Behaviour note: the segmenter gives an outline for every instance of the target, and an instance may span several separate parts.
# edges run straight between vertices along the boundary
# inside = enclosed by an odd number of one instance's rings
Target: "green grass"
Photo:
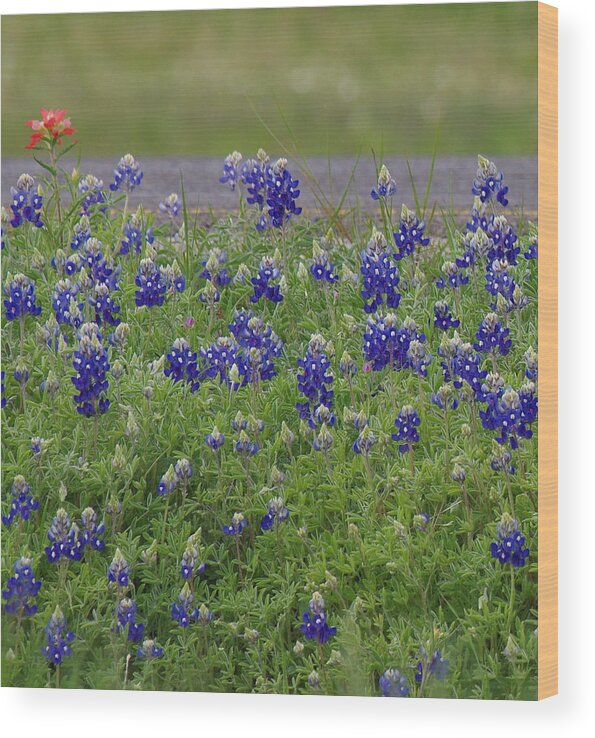
[[[2,155],[21,155],[27,139],[23,122],[36,116],[40,107],[68,107],[87,154],[113,156],[131,150],[137,155],[197,154],[224,155],[235,148],[251,155],[258,147],[277,148],[259,119],[285,140],[289,124],[302,154],[368,154],[371,148],[409,155],[431,153],[437,136],[442,154],[461,154],[487,150],[493,155],[536,154],[537,52],[537,3],[530,2],[455,5],[292,9],[66,15],[6,16],[2,18]]]
[[[224,289],[213,321],[198,295],[206,283],[197,276],[205,253],[217,246],[226,250],[232,275],[243,263],[254,274],[262,255],[272,253],[280,240],[256,233],[250,214],[225,216],[207,230],[189,223],[186,252],[173,253],[166,225],[157,226],[159,264],[178,258],[189,278],[186,291],[160,308],[137,308],[133,302],[139,256],[121,257],[121,290],[116,296],[131,334],[123,352],[110,347],[110,363],[121,362],[125,370],[119,382],[110,377],[111,408],[100,420],[95,450],[92,422],[74,411],[71,361],[36,341],[36,327],[51,315],[51,294],[58,277],[50,262],[60,245],[51,205],[45,215],[49,228],[11,231],[2,261],[3,279],[21,270],[35,280],[42,316],[28,319],[23,356],[30,373],[24,413],[13,373],[19,354],[18,325],[3,323],[7,405],[3,412],[3,514],[14,475],[24,474],[41,506],[29,521],[3,529],[2,569],[5,583],[15,558],[30,553],[36,573],[43,581],[37,614],[19,626],[15,619],[3,614],[2,685],[40,687],[57,683],[41,654],[44,624],[59,604],[77,637],[59,675],[62,687],[314,693],[306,679],[314,668],[321,674],[321,693],[378,695],[378,676],[389,667],[399,668],[408,678],[415,695],[414,672],[421,645],[440,649],[451,665],[446,680],[427,683],[426,696],[535,699],[536,695],[537,601],[537,435],[513,454],[519,472],[511,478],[515,510],[532,553],[527,566],[516,571],[514,607],[510,609],[510,571],[489,557],[498,519],[510,508],[505,477],[489,468],[494,434],[483,429],[466,401],[451,415],[447,467],[444,418],[428,397],[443,381],[436,351],[442,335],[432,325],[432,305],[444,295],[434,284],[442,264],[458,247],[453,236],[436,240],[419,256],[417,288],[405,286],[411,263],[401,262],[403,297],[396,314],[415,318],[435,359],[421,384],[410,371],[362,373],[362,335],[366,321],[357,287],[342,279],[331,304],[319,283],[298,280],[298,263],[309,264],[313,239],[325,235],[328,223],[296,218],[289,227],[286,297],[280,304],[254,306],[286,344],[275,377],[254,394],[247,387],[236,392],[209,380],[193,395],[149,365],[170,350],[174,338],[184,335],[195,350],[225,334],[235,308],[249,308],[250,285],[233,283]],[[328,459],[315,451],[295,409],[297,364],[313,331],[331,340],[337,420]],[[106,551],[89,553],[62,572],[45,558],[46,533],[59,506],[76,519],[88,504],[106,521]],[[131,595],[136,598],[138,617],[165,650],[163,659],[145,664],[135,657],[135,647],[113,633],[114,592],[108,586],[105,571],[118,546],[131,565]],[[182,585],[178,566],[188,537],[200,527],[206,572],[194,582],[197,604],[206,603],[216,616],[211,625],[180,629],[169,615]],[[499,360],[499,372],[517,389],[524,381],[523,352],[536,342],[537,263],[522,260],[514,272],[530,301],[518,320],[511,320],[512,352]],[[319,651],[307,640],[303,654],[294,652],[302,613],[315,589],[324,594],[330,624],[337,626],[337,635]],[[398,408],[412,401],[422,418],[414,474],[390,437]],[[265,420],[260,452],[250,461],[249,478],[233,447],[237,436],[231,423],[238,411]],[[461,291],[462,339],[472,340],[489,302],[481,274]],[[195,468],[186,499],[174,492],[164,526],[165,500],[156,494],[158,481],[170,464],[185,456]],[[358,434],[342,415],[351,404],[365,411],[379,440],[370,457],[371,477],[351,446]],[[358,217],[348,226],[352,247],[336,242],[331,255],[338,268],[359,269],[359,250],[368,239],[372,222]],[[270,497],[282,493],[292,514],[278,534],[258,530]],[[111,214],[92,216],[92,234],[113,247],[121,232],[121,201]],[[234,543],[220,529],[241,509],[250,523],[242,538],[239,563]],[[347,349],[360,366],[352,393],[338,371],[338,360]],[[216,424],[226,436],[220,471],[203,438]],[[467,470],[468,517],[459,486],[450,479],[450,467],[456,460]],[[51,369],[61,385],[54,400],[38,390]],[[35,435],[51,441],[40,462],[33,458],[29,444]],[[297,437],[290,451],[279,436],[284,421]],[[270,488],[273,464],[287,475],[279,490]],[[419,530],[414,516],[423,511],[432,517],[426,530]],[[156,540],[156,562],[144,563],[142,554]],[[526,227],[513,212],[510,216],[527,244]],[[246,628],[259,631],[255,645],[243,637]],[[511,639],[519,648],[514,658],[503,653]],[[70,347],[74,341],[73,329],[64,327]],[[70,237],[76,216],[64,223]],[[142,392],[147,386],[154,390],[150,402]]]

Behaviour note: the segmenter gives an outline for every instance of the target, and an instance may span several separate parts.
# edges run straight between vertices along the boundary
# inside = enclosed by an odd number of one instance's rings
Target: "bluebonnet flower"
[[[538,400],[535,391],[535,385],[531,382],[526,382],[518,392],[509,387],[502,393],[493,412],[494,424],[500,431],[500,436],[496,437],[499,444],[509,443],[512,449],[518,448],[520,438],[532,438],[533,432],[529,426],[537,419]]]
[[[477,351],[484,353],[489,353],[493,356],[499,353],[504,356],[508,354],[511,348],[512,342],[509,338],[510,329],[506,328],[502,326],[496,313],[490,313],[482,320],[476,335],[477,340],[474,346]]]
[[[231,388],[235,390],[247,383],[247,369],[239,346],[232,337],[223,336],[218,338],[216,342],[209,347],[200,349],[200,358],[205,368],[201,372],[201,377],[218,378],[221,383],[225,383]]]
[[[153,660],[162,657],[164,652],[164,648],[157,645],[155,641],[151,639],[147,639],[143,641],[142,646],[137,649],[137,657],[142,660]]]
[[[419,415],[411,405],[404,405],[401,409],[395,423],[397,429],[396,433],[390,434],[393,440],[399,442],[399,449],[401,453],[405,453],[413,448],[413,444],[419,442],[419,435],[418,428],[421,422]]]
[[[174,469],[177,480],[183,485],[187,485],[193,473],[193,469],[190,461],[186,458],[180,458],[176,463]]]
[[[511,313],[515,311],[521,311],[528,305],[529,299],[523,292],[519,284],[515,284],[511,295],[506,299],[499,295],[496,302],[497,306],[502,312]]]
[[[383,696],[386,697],[407,697],[409,694],[408,680],[398,669],[390,668],[385,671],[379,678],[379,686]]]
[[[373,200],[385,199],[396,194],[397,190],[396,182],[392,177],[387,167],[382,163],[378,176],[377,187],[371,190],[370,194]]]
[[[426,530],[429,524],[431,519],[429,514],[425,512],[421,512],[414,515],[413,520],[413,524],[416,529],[422,532]]]
[[[41,437],[36,436],[31,439],[31,445],[30,447],[33,455],[39,459],[42,455],[47,449],[51,442]]]
[[[462,343],[458,342],[455,359],[456,373],[460,379],[468,384],[473,391],[475,397],[480,397],[482,382],[487,375],[487,371],[480,369],[482,361],[481,355],[474,350],[473,346],[469,343]],[[453,383],[456,389],[461,387],[460,383],[455,380]],[[445,376],[445,381],[449,380]]]
[[[55,315],[58,324],[64,324],[79,328],[83,321],[83,316],[82,311],[85,303],[76,301],[81,288],[75,283],[73,285],[69,279],[61,279],[57,283],[52,295],[52,305]]]
[[[536,239],[531,241],[531,242],[526,250],[523,255],[526,260],[534,260],[538,259],[538,243],[537,239]]]
[[[384,235],[374,228],[370,239],[365,250],[361,252],[362,264],[359,270],[363,276],[361,295],[364,300],[364,309],[367,314],[374,313],[383,303],[389,308],[397,308],[400,302],[401,296],[397,291],[400,279],[397,265],[392,261]]]
[[[436,280],[436,286],[441,289],[448,287],[453,289],[457,289],[464,285],[468,284],[469,280],[468,275],[457,267],[456,263],[447,261],[443,263],[442,268],[443,276]]]
[[[127,628],[127,640],[133,642],[140,642],[143,637],[145,627],[144,624],[136,622],[136,610],[137,606],[135,601],[126,597],[121,599],[118,603],[116,611],[116,617],[117,623],[116,628],[119,633]]]
[[[530,346],[524,354],[523,357],[525,364],[525,377],[531,381],[536,382],[538,377],[538,356],[534,349]]]
[[[174,341],[171,351],[167,354],[166,358],[170,365],[164,368],[165,376],[171,377],[174,382],[184,381],[188,383],[192,392],[198,390],[200,386],[200,382],[198,377],[197,354],[191,350],[187,341],[183,338],[179,338]]]
[[[95,321],[98,325],[105,324],[116,326],[120,324],[120,319],[117,315],[120,311],[120,305],[116,304],[112,298],[108,285],[102,282],[94,285],[93,292],[89,297],[89,303],[93,306],[95,313]]]
[[[509,262],[505,259],[496,259],[489,263],[486,269],[486,277],[485,288],[492,296],[496,297],[500,294],[504,299],[506,304],[511,300],[516,286],[514,279],[509,269]],[[497,303],[494,303],[490,306],[495,309]]]
[[[224,265],[227,260],[226,252],[219,248],[215,248],[210,251],[208,258],[202,261],[203,269],[198,276],[209,281],[218,289],[221,289],[230,283],[231,277],[227,269]]]
[[[502,393],[498,401],[496,402],[493,414],[494,424],[500,431],[500,436],[496,437],[497,443],[504,444],[508,441],[512,449],[518,448],[518,434],[520,429],[521,419],[521,402],[519,394],[509,386]],[[527,428],[530,437],[531,431]]]
[[[257,436],[264,430],[265,424],[263,420],[258,419],[251,415],[247,417],[239,410],[231,423],[233,429],[237,431],[247,430]]]
[[[109,369],[107,350],[102,343],[102,336],[96,323],[85,323],[80,327],[78,347],[74,352],[73,365],[76,375],[71,380],[77,392],[73,398],[77,406],[77,412],[87,417],[103,414],[108,410],[110,402],[107,396],[108,386],[107,373]]]
[[[411,342],[416,341],[424,343],[426,339],[425,334],[418,331],[415,321],[410,318],[405,318],[399,327],[395,313],[388,313],[385,317],[377,316],[368,318],[366,329],[363,336],[363,351],[365,359],[369,362],[374,370],[379,371],[388,366],[393,369],[399,369],[412,366],[408,353]]]
[[[135,302],[137,306],[144,306],[148,307],[159,306],[163,304],[167,287],[163,280],[161,272],[154,262],[150,258],[145,258],[140,261],[138,272],[135,278],[135,283],[139,289],[135,291]]]
[[[407,359],[407,365],[412,369],[414,373],[421,377],[427,376],[427,368],[432,360],[432,356],[429,352],[424,342],[415,339],[410,342],[406,355]]]
[[[73,234],[70,244],[70,246],[73,251],[77,251],[84,247],[91,236],[90,222],[87,215],[83,215],[78,222],[74,225]]]
[[[445,384],[440,386],[436,393],[431,393],[431,402],[442,410],[453,410],[457,408],[459,403],[458,397],[456,395],[453,390],[453,386],[449,384]]]
[[[509,264],[514,265],[517,263],[517,258],[520,252],[520,248],[517,244],[518,238],[514,229],[503,215],[492,215],[489,220],[487,226],[487,230],[488,242],[490,247],[487,253],[488,262],[497,259],[505,259]]]
[[[319,405],[314,411],[311,419],[314,423],[314,427],[320,427],[324,424],[329,427],[334,427],[336,420],[336,415],[325,405]]]
[[[276,228],[282,228],[294,215],[298,215],[302,212],[302,208],[296,205],[296,201],[299,197],[300,193],[298,180],[293,178],[288,168],[286,159],[280,158],[273,166],[267,169],[266,192],[266,200],[270,225]]]
[[[283,497],[273,497],[268,504],[268,511],[262,519],[260,524],[262,530],[270,530],[275,524],[279,525],[287,520],[289,516],[289,510],[285,505]]]
[[[266,194],[267,181],[272,174],[272,168],[269,162],[269,157],[263,149],[259,149],[256,159],[251,159],[245,162],[242,168],[241,178],[246,187],[248,204],[256,205],[261,212],[264,209]],[[266,227],[266,221],[263,217],[259,223],[261,229]]]
[[[47,321],[42,325],[36,326],[36,340],[39,344],[48,348],[56,352],[60,352],[65,348],[66,340],[62,333],[58,323],[54,315],[50,314]]]
[[[460,360],[463,343],[456,329],[453,336],[443,335],[437,352],[441,359],[441,366],[443,377],[445,382],[452,382],[455,389],[460,389],[463,385],[462,380],[459,374],[460,368]],[[472,353],[473,348],[468,344]],[[480,357],[479,353],[474,355]]]
[[[107,261],[103,252],[103,245],[98,239],[91,237],[86,242],[83,256],[85,266],[88,271],[89,277],[92,283],[106,283],[111,290],[118,289],[118,279],[121,268],[120,266],[114,268],[113,263]]]
[[[261,260],[258,275],[250,280],[254,291],[250,299],[252,303],[257,303],[262,297],[272,302],[279,302],[283,300],[283,296],[280,291],[280,283],[281,273],[275,257],[263,256]]]
[[[472,231],[467,231],[462,238],[462,245],[464,248],[462,255],[457,255],[455,258],[455,264],[460,269],[474,268],[477,260],[476,233]]]
[[[516,469],[512,463],[512,454],[508,449],[498,447],[496,443],[496,448],[491,458],[490,465],[493,471],[503,471],[505,474],[512,475],[516,473]]]
[[[489,202],[495,194],[497,200],[503,207],[509,203],[506,197],[509,188],[503,185],[503,175],[498,169],[494,162],[487,159],[482,156],[478,156],[478,166],[472,189],[472,194],[478,197],[482,204]]]
[[[319,334],[314,334],[311,338],[304,358],[298,360],[298,366],[302,371],[297,376],[298,390],[306,397],[306,401],[296,403],[301,419],[307,419],[311,428],[317,426],[314,417],[315,410],[322,404],[330,410],[332,408],[334,392],[331,388],[334,378],[330,365],[330,361],[325,352],[328,342]]]
[[[231,191],[235,191],[236,184],[239,177],[239,171],[238,169],[243,157],[240,152],[234,151],[226,157],[224,161],[223,174],[220,178],[220,183],[224,184],[228,184]]]
[[[212,281],[208,280],[203,290],[200,291],[199,296],[200,301],[207,305],[212,310],[217,302],[219,302],[221,298],[221,294]]]
[[[39,500],[34,499],[30,492],[30,486],[22,475],[17,475],[14,479],[11,490],[12,497],[8,514],[2,516],[2,523],[10,527],[14,520],[20,518],[23,520],[28,520],[32,512],[38,509],[39,505]]]
[[[180,562],[181,577],[187,580],[191,580],[195,573],[200,574],[204,573],[207,565],[203,562],[198,563],[200,552],[201,528],[197,532],[189,537]]]
[[[240,535],[246,526],[247,525],[247,521],[244,516],[241,512],[236,512],[232,517],[230,525],[223,525],[223,532],[227,535],[231,535],[236,536]]]
[[[320,686],[320,676],[317,670],[312,670],[308,676],[307,681],[309,686],[317,690]]]
[[[1,379],[1,403],[0,407],[3,408],[6,406],[7,400],[5,396],[5,372],[3,369],[0,373]]]
[[[525,547],[525,538],[520,531],[518,521],[511,517],[508,513],[504,513],[497,527],[497,540],[491,544],[491,556],[499,560],[502,565],[509,563],[514,567],[523,567],[530,553],[529,549]]]
[[[538,405],[535,384],[530,381],[524,383],[519,390],[519,396],[521,404],[521,421],[519,429],[519,434],[526,438],[530,438],[532,433],[526,426],[532,423],[537,419]]]
[[[352,446],[354,452],[362,455],[367,458],[372,448],[377,441],[376,436],[367,424],[365,424],[359,434]]]
[[[500,375],[496,372],[491,372],[486,374],[485,380],[481,385],[477,397],[481,402],[486,404],[486,408],[479,412],[483,427],[489,430],[496,430],[499,424],[498,411],[498,404],[503,393],[504,381]]]
[[[122,354],[124,350],[128,340],[130,332],[130,327],[128,323],[119,323],[116,327],[115,331],[110,334],[109,339],[109,343],[113,346]]]
[[[194,597],[187,582],[186,581],[178,597],[178,602],[174,602],[171,607],[171,611],[172,619],[176,621],[180,626],[185,628],[189,626],[192,621],[197,619],[199,615],[199,608],[193,607]]]
[[[83,543],[79,538],[79,529],[71,520],[67,512],[61,507],[57,512],[48,531],[47,536],[51,546],[46,547],[45,551],[48,561],[52,563],[57,563],[63,558],[74,560],[80,560],[83,549]]]
[[[354,377],[358,370],[357,364],[355,361],[347,351],[344,351],[339,362],[339,370],[344,377],[349,381],[350,379]]]
[[[321,281],[332,284],[338,281],[339,275],[335,272],[335,268],[333,264],[330,260],[328,252],[320,247],[320,244],[314,239],[313,246],[312,264],[309,270],[316,281]]]
[[[131,192],[142,182],[143,174],[140,165],[131,154],[125,154],[120,160],[114,172],[114,182],[110,184],[110,190],[115,191],[122,189],[127,192]]]
[[[19,359],[17,363],[13,374],[14,378],[19,384],[21,387],[21,391],[24,391],[25,386],[29,378],[29,372],[25,363],[23,359]]]
[[[487,231],[488,227],[488,219],[486,215],[486,211],[485,204],[480,201],[478,196],[476,196],[471,210],[470,219],[466,224],[466,227],[468,231],[473,233],[479,230]]]
[[[450,308],[447,302],[443,301],[437,301],[434,306],[434,325],[442,331],[446,331],[452,328],[458,328],[461,320],[453,318]]]
[[[451,479],[456,482],[462,485],[465,481],[466,477],[466,473],[463,467],[459,464],[455,462],[451,475]]]
[[[142,215],[140,211],[131,215],[129,220],[125,224],[123,230],[123,235],[119,251],[119,255],[127,255],[132,250],[137,254],[141,254],[144,244],[153,244],[155,239],[152,227],[143,228]]]
[[[209,609],[206,604],[203,603],[198,609],[198,615],[196,619],[198,623],[204,626],[209,624],[213,619],[214,615]]]
[[[424,220],[420,221],[416,214],[404,205],[402,207],[400,221],[398,231],[394,233],[394,240],[398,251],[393,255],[395,259],[400,260],[407,256],[413,255],[416,246],[428,246],[430,239],[424,236],[425,224]]]
[[[220,447],[224,444],[225,440],[225,436],[220,432],[216,426],[213,429],[213,431],[205,436],[205,441],[208,446],[214,451],[218,451]]]
[[[238,367],[246,382],[250,382],[255,384],[273,378],[277,373],[274,360],[280,356],[283,348],[283,343],[272,330],[270,324],[265,324],[262,319],[253,315],[252,311],[235,311],[233,322],[229,324],[229,328],[242,350],[242,359]]]
[[[300,629],[307,639],[312,639],[317,641],[318,643],[323,644],[336,634],[337,630],[335,626],[329,626],[327,622],[327,616],[324,608],[325,606],[324,599],[318,592],[314,592],[313,596],[309,603],[309,611],[303,612],[303,620]]]
[[[415,678],[416,683],[420,684],[431,676],[440,681],[444,680],[449,670],[449,661],[443,658],[440,650],[435,650],[430,659],[426,651],[422,646],[422,658],[417,664]]]
[[[48,662],[57,666],[61,664],[64,658],[71,654],[71,644],[75,637],[74,633],[68,630],[66,620],[60,608],[56,607],[45,628],[46,645],[43,649],[44,656]]]
[[[13,575],[9,577],[6,583],[6,589],[2,591],[2,597],[6,600],[5,609],[7,613],[20,617],[25,616],[33,616],[37,611],[37,606],[34,601],[39,592],[42,582],[35,577],[32,567],[32,560],[27,557],[21,557],[15,561],[13,568]]]
[[[92,507],[86,507],[81,514],[81,522],[80,537],[85,548],[88,546],[92,549],[98,551],[103,551],[105,547],[103,536],[105,532],[105,526],[103,522],[98,522],[98,516]]]
[[[85,195],[81,207],[81,215],[89,215],[94,210],[96,205],[101,206],[97,209],[101,212],[105,212],[107,208],[103,181],[92,174],[88,174],[80,179],[78,186],[79,195]]]
[[[41,307],[36,304],[35,285],[32,279],[21,273],[17,273],[14,277],[8,277],[5,283],[4,290],[7,297],[4,301],[7,320],[11,321],[18,318],[23,319],[27,313],[37,317],[41,312]]]
[[[23,222],[30,222],[37,228],[43,227],[44,223],[41,217],[41,210],[43,206],[43,201],[40,189],[34,189],[34,178],[28,174],[22,174],[17,181],[17,187],[10,190],[12,199],[10,207],[12,211],[12,218],[10,222],[13,228],[18,228]]]
[[[157,493],[160,496],[170,495],[177,487],[179,480],[176,474],[173,464],[170,464],[166,472],[162,476],[158,484]]]
[[[343,413],[343,420],[345,424],[352,424],[356,430],[361,431],[369,424],[369,418],[363,409],[357,412],[356,413],[353,409],[345,407]]]
[[[108,582],[116,584],[118,588],[123,588],[129,586],[129,566],[120,549],[118,547],[108,568],[108,575],[107,573]]]
[[[173,221],[180,214],[182,206],[179,196],[175,193],[172,193],[166,197],[164,201],[159,204],[159,209],[164,213]]]

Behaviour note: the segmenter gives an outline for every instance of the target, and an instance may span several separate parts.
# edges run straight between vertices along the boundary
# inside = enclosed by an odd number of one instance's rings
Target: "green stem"
[[[508,633],[510,634],[512,626],[514,616],[515,596],[516,589],[515,584],[515,568],[511,563],[510,568],[510,596],[508,609],[507,628]]]
[[[167,496],[164,514],[162,530],[161,535],[161,542],[164,543],[165,541],[165,537],[167,522],[170,500],[171,492]]]

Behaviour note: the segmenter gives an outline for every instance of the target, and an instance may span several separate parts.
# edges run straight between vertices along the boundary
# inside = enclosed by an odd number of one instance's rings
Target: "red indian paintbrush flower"
[[[29,149],[33,149],[41,142],[45,142],[51,145],[55,143],[60,144],[63,136],[69,136],[74,134],[75,130],[71,125],[70,119],[66,117],[67,110],[53,110],[41,109],[42,120],[34,120],[26,121],[25,125],[29,126],[34,132],[31,134],[30,143],[24,148]]]

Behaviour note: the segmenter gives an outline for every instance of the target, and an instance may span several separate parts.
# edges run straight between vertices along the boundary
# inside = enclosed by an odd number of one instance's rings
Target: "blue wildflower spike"
[[[525,547],[525,538],[520,531],[518,521],[513,518],[508,513],[504,513],[497,527],[497,540],[491,544],[491,556],[499,561],[503,566],[508,563],[515,567],[523,567],[530,553],[529,549]]]
[[[337,630],[336,626],[328,626],[324,600],[318,591],[314,593],[309,603],[309,611],[303,612],[303,621],[299,628],[307,639],[316,640],[318,643],[323,644],[336,634]]]
[[[64,658],[70,655],[72,650],[70,645],[75,638],[74,633],[68,630],[65,617],[59,607],[56,607],[45,628],[45,632],[46,644],[43,650],[44,655],[48,662],[57,666],[61,664]]]

